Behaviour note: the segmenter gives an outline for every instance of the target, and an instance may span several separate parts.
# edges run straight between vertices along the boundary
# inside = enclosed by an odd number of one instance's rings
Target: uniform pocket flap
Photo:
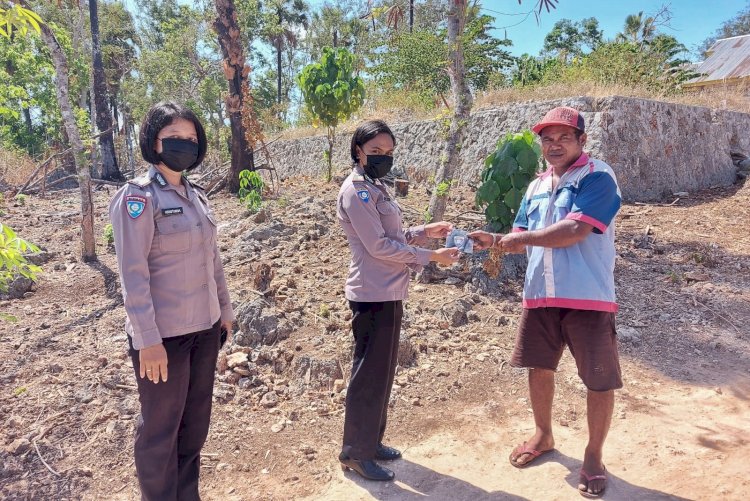
[[[397,215],[400,213],[400,209],[396,203],[392,201],[382,201],[378,202],[376,206],[379,213],[383,215]]]
[[[190,224],[186,217],[178,217],[172,216],[167,218],[161,219],[156,221],[156,225],[159,233],[165,235],[177,233],[190,230]]]

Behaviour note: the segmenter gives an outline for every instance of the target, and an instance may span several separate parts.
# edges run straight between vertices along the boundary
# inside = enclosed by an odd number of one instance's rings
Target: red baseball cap
[[[570,107],[557,107],[547,112],[547,113],[542,120],[532,127],[533,132],[539,135],[545,127],[553,125],[567,125],[583,132],[585,131],[585,125],[583,116],[575,109]]]

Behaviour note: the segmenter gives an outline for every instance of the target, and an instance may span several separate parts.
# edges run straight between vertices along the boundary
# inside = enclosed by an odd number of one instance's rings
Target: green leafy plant
[[[436,189],[436,193],[438,197],[443,197],[447,195],[451,186],[453,182],[452,180],[445,180],[438,184],[438,185]]]
[[[313,126],[325,125],[327,130],[328,149],[324,156],[327,165],[326,180],[330,181],[332,177],[332,161],[336,127],[342,122],[349,119],[363,104],[365,93],[364,83],[360,77],[354,75],[354,56],[344,48],[335,49],[325,47],[320,62],[310,64],[303,69],[298,78],[307,111],[313,116]]]
[[[495,151],[488,156],[485,161],[485,168],[482,174],[482,183],[476,194],[476,205],[484,210],[487,221],[493,231],[507,231],[511,226],[528,186],[538,172],[541,155],[541,147],[535,141],[533,133],[529,130],[525,130],[519,133],[510,133],[498,141]]]
[[[18,237],[14,231],[6,225],[0,223],[0,292],[6,292],[11,281],[19,275],[23,277],[35,280],[38,274],[42,271],[40,267],[28,262],[24,255],[26,253],[36,253],[41,251],[38,247]]]
[[[24,194],[21,193],[16,195],[14,199],[19,206],[25,206],[28,198],[28,196]]]
[[[265,184],[260,175],[255,171],[244,170],[239,173],[240,187],[238,194],[240,199],[251,213],[255,213],[259,211],[262,205],[262,194]]]
[[[114,232],[113,227],[111,223],[108,223],[105,227],[103,231],[103,236],[107,245],[111,245],[114,244]]]

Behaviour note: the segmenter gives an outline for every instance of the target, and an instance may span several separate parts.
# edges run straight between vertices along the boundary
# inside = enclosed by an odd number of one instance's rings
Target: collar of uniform
[[[150,179],[153,179],[154,183],[158,185],[161,189],[165,190],[169,189],[170,190],[177,191],[177,188],[169,183],[163,175],[159,171],[155,166],[151,165],[149,169],[148,175]],[[192,198],[190,194],[192,190],[192,186],[181,176],[181,182],[182,186],[186,189],[187,198],[190,199]]]
[[[358,164],[354,166],[353,171],[354,174],[353,179],[355,181],[366,181],[372,184],[378,186],[374,179],[370,178],[364,171],[364,169]]]

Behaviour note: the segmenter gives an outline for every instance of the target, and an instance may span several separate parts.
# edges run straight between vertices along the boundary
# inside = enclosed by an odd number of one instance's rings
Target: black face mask
[[[181,172],[194,166],[197,161],[199,153],[199,146],[198,144],[186,139],[171,138],[161,139],[162,145],[162,151],[160,154],[161,161],[171,170],[177,172]]]
[[[388,155],[366,155],[366,165],[364,166],[364,170],[367,175],[373,179],[381,178],[385,176],[390,172],[393,165],[393,157]]]

